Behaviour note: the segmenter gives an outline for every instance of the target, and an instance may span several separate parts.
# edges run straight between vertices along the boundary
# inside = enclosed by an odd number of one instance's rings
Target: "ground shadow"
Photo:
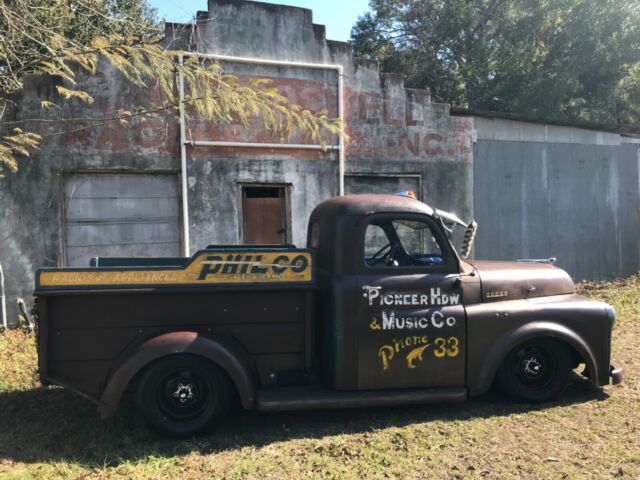
[[[249,446],[260,447],[274,442],[297,438],[318,438],[337,434],[366,432],[393,426],[402,426],[439,420],[462,420],[502,416],[559,406],[565,406],[606,399],[608,395],[577,376],[558,401],[542,405],[511,404],[494,392],[464,403],[439,405],[324,411],[277,413],[237,412],[215,431],[200,438],[180,441],[163,439],[148,431],[142,424],[131,407],[126,403],[114,419],[107,421],[99,421],[94,405],[68,391],[58,388],[48,388],[0,393],[0,458],[29,463],[49,461],[66,461],[90,468],[114,467],[126,461],[135,462],[153,455],[157,457],[183,455],[193,452],[212,453]]]

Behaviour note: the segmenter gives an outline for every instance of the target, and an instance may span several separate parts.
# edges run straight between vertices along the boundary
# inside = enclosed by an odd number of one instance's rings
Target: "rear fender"
[[[510,351],[523,342],[537,338],[554,338],[566,343],[576,351],[588,368],[592,381],[597,384],[596,379],[600,378],[595,355],[586,342],[575,331],[557,323],[545,321],[538,321],[525,324],[502,335],[487,352],[478,375],[469,376],[469,385],[470,395],[479,395],[489,390],[499,367]]]
[[[102,417],[107,417],[113,414],[119,403],[125,390],[137,373],[154,361],[168,355],[179,354],[187,354],[196,355],[206,358],[219,365],[230,377],[237,389],[243,407],[247,409],[253,409],[255,401],[255,387],[251,370],[241,350],[230,342],[223,342],[206,337],[194,332],[172,332],[151,339],[140,345],[118,362],[118,366],[109,377],[105,388],[101,397],[99,409]]]

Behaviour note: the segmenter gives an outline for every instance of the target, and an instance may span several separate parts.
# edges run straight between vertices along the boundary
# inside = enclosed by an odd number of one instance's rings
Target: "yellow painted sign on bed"
[[[100,286],[163,285],[176,285],[261,283],[312,282],[312,257],[309,252],[265,251],[219,252],[209,251],[200,253],[184,267],[127,268],[50,270],[40,271],[39,287]]]

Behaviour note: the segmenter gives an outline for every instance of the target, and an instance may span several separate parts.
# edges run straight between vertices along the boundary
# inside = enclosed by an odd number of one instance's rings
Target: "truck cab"
[[[355,390],[458,386],[465,386],[466,320],[463,297],[465,289],[470,298],[479,294],[479,279],[472,269],[462,263],[431,208],[415,199],[398,196],[363,195],[340,197],[327,201],[316,208],[310,219],[308,246],[316,252],[318,283],[317,291],[321,306],[322,364],[325,379],[332,388],[340,390]],[[438,354],[424,355],[427,349]]]
[[[124,391],[133,388],[139,411],[153,428],[167,435],[184,436],[199,433],[221,418],[234,397],[246,408],[266,411],[413,404],[458,401],[486,392],[495,381],[512,400],[541,403],[557,396],[567,383],[573,369],[584,363],[584,373],[596,386],[622,381],[622,372],[610,365],[611,332],[616,314],[610,306],[578,296],[569,274],[545,261],[495,262],[465,260],[458,252],[469,253],[474,228],[467,228],[463,248],[454,248],[452,224],[465,224],[454,215],[433,208],[411,197],[394,195],[349,195],[327,200],[314,209],[309,221],[307,249],[290,246],[211,246],[188,259],[95,259],[87,269],[41,269],[35,277],[38,301],[40,370],[43,382],[64,385],[97,402],[105,417],[113,413]]]

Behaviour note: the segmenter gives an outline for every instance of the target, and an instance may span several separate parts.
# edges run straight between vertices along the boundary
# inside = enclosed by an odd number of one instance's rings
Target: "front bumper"
[[[610,383],[614,385],[620,384],[623,380],[623,369],[620,367],[616,367],[612,365],[610,367],[610,371],[609,375],[610,379]]]

